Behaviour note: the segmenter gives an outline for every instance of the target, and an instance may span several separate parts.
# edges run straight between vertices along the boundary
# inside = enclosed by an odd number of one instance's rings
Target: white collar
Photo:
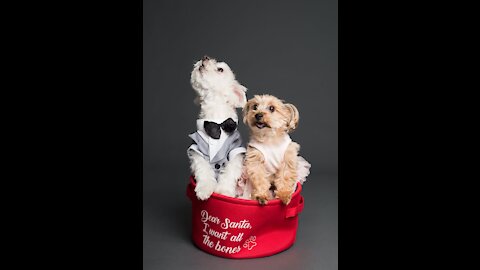
[[[204,127],[204,122],[207,121],[214,122],[218,124],[220,124],[227,119],[211,119],[205,118],[203,119],[197,119],[196,123],[198,132],[203,139],[208,143],[209,147],[209,156],[210,160],[212,160],[223,145],[226,140],[230,135],[227,133],[222,129],[220,129],[221,131],[220,138],[218,139],[214,139],[212,138],[205,132]],[[238,126],[238,119],[232,118],[235,122]]]
[[[197,122],[197,130],[201,130],[204,131],[203,123],[206,121],[213,122],[219,124],[223,123],[227,118],[225,119],[213,119],[205,118],[203,119],[197,119],[196,124]],[[229,118],[232,118],[238,126],[238,119],[230,117]]]

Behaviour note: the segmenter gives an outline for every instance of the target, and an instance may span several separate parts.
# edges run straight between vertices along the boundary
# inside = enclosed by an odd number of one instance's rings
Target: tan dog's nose
[[[256,120],[261,120],[263,117],[263,113],[259,113],[255,114],[255,116]]]

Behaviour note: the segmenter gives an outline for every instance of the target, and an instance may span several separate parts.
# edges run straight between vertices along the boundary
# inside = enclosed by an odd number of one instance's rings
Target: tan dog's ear
[[[252,99],[248,101],[245,105],[242,110],[243,114],[243,123],[246,124],[247,124],[247,114],[253,101]]]
[[[291,132],[297,128],[298,127],[299,117],[299,113],[297,109],[294,105],[290,104],[284,104],[284,105],[288,110],[290,113],[290,117],[288,121],[287,122],[287,132]]]

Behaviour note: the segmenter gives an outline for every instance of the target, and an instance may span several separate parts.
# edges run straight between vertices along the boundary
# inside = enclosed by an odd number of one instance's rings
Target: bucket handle
[[[303,210],[304,206],[304,200],[303,196],[300,195],[300,199],[297,205],[293,207],[288,208],[286,211],[285,219],[286,218],[291,218],[297,216]]]

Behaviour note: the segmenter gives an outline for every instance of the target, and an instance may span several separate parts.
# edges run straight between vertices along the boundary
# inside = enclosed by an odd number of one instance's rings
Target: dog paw
[[[276,198],[280,199],[285,205],[288,205],[290,203],[292,195],[292,191],[290,190],[284,189],[286,190],[276,190],[275,192]]]
[[[195,190],[197,198],[201,200],[205,200],[209,198],[214,191],[216,186],[216,181],[212,180],[207,180],[209,181],[201,181],[197,183]]]
[[[264,194],[260,194],[258,195],[254,195],[255,200],[256,200],[260,203],[258,204],[264,205],[268,204],[268,195]]]

